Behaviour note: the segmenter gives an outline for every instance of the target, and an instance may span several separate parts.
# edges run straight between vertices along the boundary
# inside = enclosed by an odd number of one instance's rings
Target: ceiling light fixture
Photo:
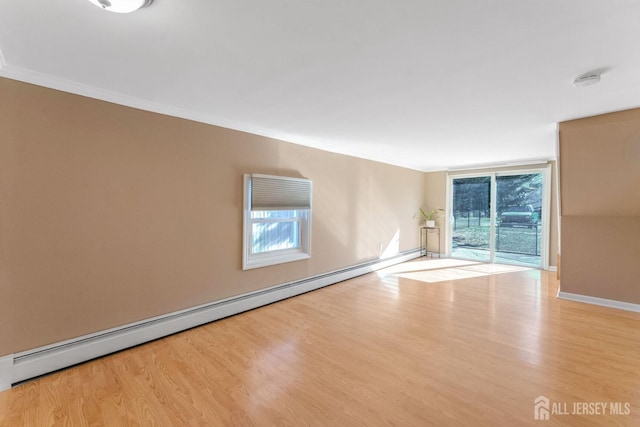
[[[595,84],[599,82],[601,78],[599,73],[590,72],[592,73],[587,73],[580,76],[575,79],[573,83],[574,87],[580,87],[587,86]]]
[[[133,12],[141,8],[146,7],[152,4],[154,0],[88,0],[93,4],[105,10],[117,13],[128,13]]]

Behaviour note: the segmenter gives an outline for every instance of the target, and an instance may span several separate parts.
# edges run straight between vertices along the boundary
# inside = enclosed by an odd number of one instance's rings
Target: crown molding
[[[351,153],[336,145],[328,147],[325,141],[317,138],[286,133],[245,123],[200,113],[195,111],[165,105],[84,84],[19,67],[0,62],[0,77],[3,77],[43,87],[99,100],[146,111],[189,120],[223,128],[239,131],[335,153],[398,166],[419,171],[424,171],[414,166],[398,163],[390,163],[387,159],[369,155],[365,153]]]
[[[0,50],[0,76],[14,80],[95,99],[146,111],[203,123],[224,128],[240,131],[288,142],[301,144],[300,137],[270,129],[231,120],[221,117],[216,117],[185,109],[165,105],[80,83],[31,70],[7,64],[4,60]]]

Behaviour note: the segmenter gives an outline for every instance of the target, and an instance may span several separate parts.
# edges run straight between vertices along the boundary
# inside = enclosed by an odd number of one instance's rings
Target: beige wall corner
[[[423,208],[428,210],[435,209],[446,209],[446,195],[447,177],[446,172],[442,171],[425,173],[425,191]],[[446,236],[445,230],[448,225],[448,213],[444,212],[436,221],[436,226],[440,228],[440,252],[444,254],[445,250]],[[438,246],[434,239],[430,239],[428,251],[433,252],[437,251]]]
[[[11,155],[11,148],[10,139],[4,136],[0,136],[0,356],[11,352],[1,343],[9,343],[12,339],[14,303],[12,303],[13,299],[13,293],[10,281],[10,272],[8,263],[9,255],[9,241],[7,237],[9,230],[9,223],[8,219],[9,209],[9,202],[11,199],[13,191],[11,179],[12,174]],[[2,381],[2,361],[0,358],[0,384]],[[3,128],[2,133],[7,131]],[[0,112],[2,108],[0,104]]]
[[[640,273],[640,201],[638,195],[638,184],[640,180],[640,109],[626,111],[560,123],[560,143],[562,214],[562,291],[569,293],[631,303],[640,303],[640,288],[638,280]]]

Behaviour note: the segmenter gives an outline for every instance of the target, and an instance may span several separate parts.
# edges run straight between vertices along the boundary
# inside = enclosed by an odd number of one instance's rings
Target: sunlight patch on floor
[[[435,270],[440,269],[454,267],[477,265],[481,263],[478,262],[465,260],[452,259],[448,258],[446,259],[433,259],[422,261],[412,261],[394,265],[377,271],[378,277],[383,277],[389,275],[397,275],[400,273],[407,273],[415,271]]]
[[[396,267],[395,271],[388,271],[385,273],[401,278],[431,283],[464,279],[493,275],[531,270],[531,267],[497,264],[487,264],[448,259],[443,261],[458,261],[458,264],[454,263],[450,265],[446,265],[446,263],[440,263],[439,267],[434,266],[431,261],[408,263],[390,267],[390,269]],[[413,264],[421,264],[422,268],[418,265]]]
[[[488,274],[494,274],[509,273],[523,271],[527,271],[532,269],[532,267],[522,266],[503,264],[478,264],[471,267],[466,267],[466,268],[487,273]]]

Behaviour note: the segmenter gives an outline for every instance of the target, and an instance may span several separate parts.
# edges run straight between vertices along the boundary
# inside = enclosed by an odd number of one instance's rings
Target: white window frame
[[[542,213],[542,236],[540,258],[540,268],[546,270],[550,269],[549,252],[551,213],[551,166],[548,162],[547,164],[535,164],[528,168],[503,170],[487,172],[478,171],[468,172],[464,171],[447,173],[446,202],[446,211],[449,215],[446,219],[445,234],[445,252],[447,257],[451,257],[452,248],[451,245],[451,237],[453,234],[453,197],[452,184],[454,179],[459,178],[491,177],[491,213],[490,246],[491,256],[488,262],[493,263],[495,255],[495,219],[497,215],[496,208],[496,193],[497,189],[496,182],[496,177],[514,175],[539,174],[543,174]]]
[[[245,270],[301,260],[308,259],[311,257],[310,251],[311,227],[311,207],[308,209],[289,209],[299,211],[299,215],[295,217],[265,218],[252,218],[251,213],[251,180],[253,176],[267,177],[288,180],[299,180],[299,178],[279,177],[264,175],[258,175],[244,174],[243,219],[243,253],[242,268]],[[253,224],[260,223],[277,223],[280,222],[298,222],[300,235],[300,247],[289,249],[281,249],[260,253],[251,253],[253,238]]]

